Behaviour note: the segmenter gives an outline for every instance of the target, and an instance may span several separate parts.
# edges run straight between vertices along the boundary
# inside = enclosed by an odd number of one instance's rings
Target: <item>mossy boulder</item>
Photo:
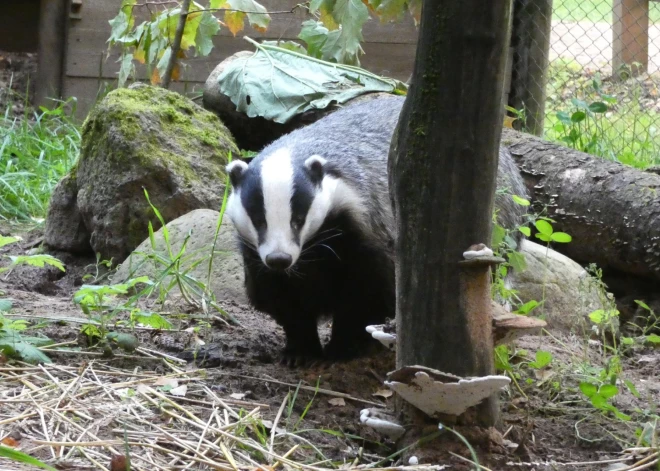
[[[239,152],[229,131],[217,117],[183,96],[164,89],[137,84],[129,88],[118,89],[108,94],[90,113],[83,126],[80,159],[65,185],[57,185],[62,191],[54,193],[47,220],[45,242],[49,247],[70,251],[73,246],[82,247],[80,231],[62,231],[62,227],[77,223],[76,207],[86,232],[87,247],[107,259],[113,257],[115,263],[123,261],[148,235],[149,220],[157,230],[159,223],[145,197],[144,190],[148,192],[151,201],[167,222],[199,208],[219,209],[226,179],[224,170],[229,152],[236,156]],[[77,241],[65,240],[67,232],[77,236]]]

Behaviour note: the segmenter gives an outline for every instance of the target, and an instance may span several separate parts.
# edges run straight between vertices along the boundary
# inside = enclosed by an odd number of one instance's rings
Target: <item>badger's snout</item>
[[[272,252],[265,257],[265,262],[268,267],[275,270],[283,270],[287,269],[291,266],[293,261],[293,257],[287,253],[281,252]]]

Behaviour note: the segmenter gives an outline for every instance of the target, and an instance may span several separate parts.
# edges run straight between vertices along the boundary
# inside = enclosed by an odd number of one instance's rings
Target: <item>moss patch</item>
[[[114,90],[91,111],[83,126],[81,159],[93,159],[100,154],[119,165],[151,167],[156,163],[173,170],[191,184],[197,180],[191,161],[199,152],[200,146],[204,146],[213,154],[212,163],[220,178],[224,178],[224,167],[227,162],[227,155],[230,151],[236,155],[238,151],[228,130],[217,117],[181,95],[161,88],[146,86],[140,86],[135,88]]]

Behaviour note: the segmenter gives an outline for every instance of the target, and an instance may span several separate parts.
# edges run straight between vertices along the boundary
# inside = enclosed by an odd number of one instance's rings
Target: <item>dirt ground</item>
[[[31,102],[33,97],[33,92],[34,88],[33,83],[36,78],[37,62],[37,55],[33,53],[16,53],[0,51],[0,112],[4,113],[8,112],[8,116],[22,116]]]
[[[283,344],[283,332],[272,320],[246,306],[226,304],[224,308],[242,324],[237,326],[211,320],[209,328],[203,326],[204,314],[187,309],[188,316],[173,317],[176,332],[142,330],[137,332],[142,346],[187,360],[190,366],[207,369],[207,384],[223,398],[239,393],[248,400],[269,405],[264,418],[272,421],[286,393],[300,384],[351,395],[341,406],[331,403],[332,396],[300,390],[293,412],[300,415],[313,398],[312,404],[301,425],[305,429],[341,431],[341,436],[315,433],[307,437],[335,460],[353,460],[358,452],[385,457],[395,450],[395,444],[359,422],[359,412],[367,407],[393,408],[393,399],[373,395],[380,390],[386,373],[394,368],[394,355],[377,345],[373,355],[346,363],[294,369],[279,364],[279,351]],[[614,420],[595,410],[580,396],[576,381],[598,363],[602,346],[599,342],[557,333],[550,336],[523,338],[516,345],[522,359],[540,350],[552,352],[553,360],[549,368],[532,372],[521,367],[518,382],[501,395],[502,423],[497,432],[476,431],[457,427],[478,451],[482,464],[493,470],[606,469],[593,463],[618,458],[624,449],[635,444],[637,423]],[[94,272],[94,260],[77,258],[64,254],[55,254],[66,264],[66,274],[51,268],[21,267],[0,276],[1,295],[14,301],[11,318],[48,319],[39,331],[57,343],[71,341],[89,352],[79,331],[84,315],[72,301],[72,294],[82,283],[82,275]],[[639,392],[639,399],[623,390],[614,403],[622,411],[639,417],[645,414],[651,417],[660,401],[660,355],[657,350],[644,350],[623,359],[623,376],[635,384]],[[434,464],[451,465],[451,469],[473,469],[471,465],[451,455],[450,451],[465,457],[470,456],[466,447],[446,434],[431,455],[421,454]],[[5,255],[22,253],[41,243],[40,229],[28,231],[0,224],[0,234],[23,234],[21,243],[0,248],[1,266],[9,263]],[[114,359],[95,360],[127,370],[148,366],[140,360]],[[60,365],[80,364],[80,353],[48,353]],[[185,329],[202,325],[197,334],[206,344],[194,353],[194,335]],[[165,310],[176,313],[181,305],[174,301],[166,303]],[[0,424],[0,438],[11,432]],[[327,336],[329,329],[325,324],[321,330]],[[0,398],[6,395],[0,384]],[[574,468],[565,463],[577,463]]]

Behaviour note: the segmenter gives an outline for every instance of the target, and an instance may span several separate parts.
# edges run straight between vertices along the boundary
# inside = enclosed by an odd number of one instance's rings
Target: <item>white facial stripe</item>
[[[301,231],[301,246],[315,235],[325,220],[333,204],[333,200],[339,180],[326,176],[321,183],[321,189],[316,195],[309,209],[305,223]]]
[[[281,252],[291,255],[295,263],[299,255],[301,249],[294,241],[293,232],[291,228],[291,200],[293,193],[293,181],[294,173],[289,150],[283,147],[262,161],[261,167],[262,187],[264,198],[266,223],[267,223],[266,237],[259,249],[259,253],[264,263],[266,256],[274,252]]]
[[[234,189],[228,199],[227,204],[226,213],[230,218],[240,236],[255,247],[258,247],[258,234],[251,220],[241,202],[240,198],[240,190]]]

